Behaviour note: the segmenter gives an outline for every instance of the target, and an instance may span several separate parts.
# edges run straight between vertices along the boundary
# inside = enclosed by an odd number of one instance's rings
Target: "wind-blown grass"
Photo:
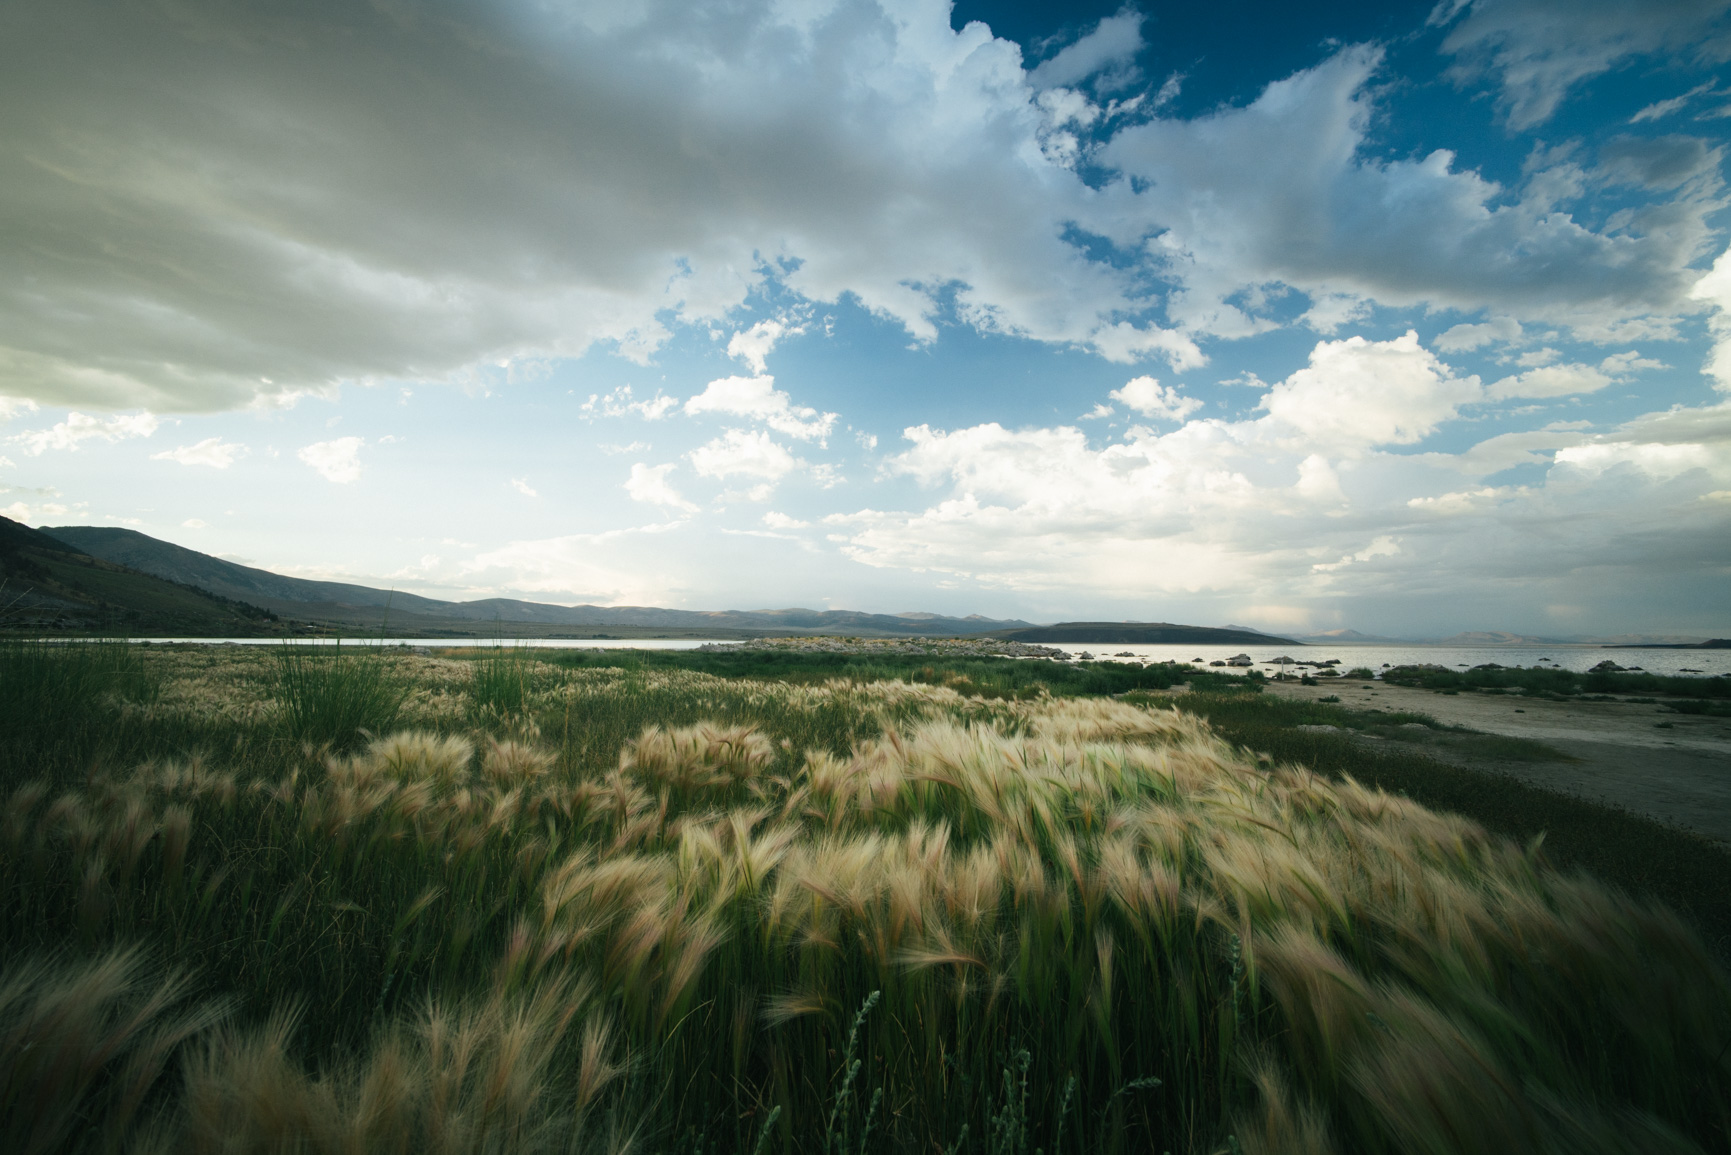
[[[1541,839],[1545,857],[1560,868],[1585,871],[1627,892],[1684,911],[1706,936],[1720,960],[1731,960],[1731,853],[1722,845],[1603,803],[1538,788],[1504,774],[1438,760],[1424,750],[1380,748],[1349,734],[1297,729],[1299,725],[1321,723],[1349,730],[1416,722],[1437,728],[1412,733],[1434,735],[1444,730],[1426,715],[1393,711],[1359,711],[1273,696],[1195,694],[1183,697],[1184,708],[1206,719],[1223,739],[1276,760],[1306,765],[1332,777],[1346,777],[1416,801],[1431,808],[1466,815],[1493,832],[1525,844]],[[1492,736],[1470,734],[1449,739],[1470,746]]]
[[[107,1006],[150,1009],[91,1021],[128,1023],[151,1078],[129,1082],[124,1048],[57,1099],[8,1074],[6,1099],[87,1121],[68,1146],[208,1150],[534,1150],[600,1147],[775,1151],[858,1150],[1275,1152],[1724,1150],[1731,1146],[1731,986],[1689,929],[1664,911],[1548,867],[1543,858],[1455,816],[1226,745],[1191,714],[1099,698],[985,698],[930,683],[748,683],[681,671],[534,670],[502,725],[473,725],[484,692],[462,666],[404,664],[431,679],[399,703],[410,730],[362,741],[350,754],[261,745],[118,764],[78,781],[14,785],[0,813],[0,936],[9,966],[0,1031],[84,972],[43,961],[66,951],[111,978]],[[201,996],[233,999],[232,1014],[153,992],[137,949],[198,969]],[[235,715],[268,731],[276,712],[268,702]],[[114,1108],[135,1084],[148,1088],[129,1115]]]

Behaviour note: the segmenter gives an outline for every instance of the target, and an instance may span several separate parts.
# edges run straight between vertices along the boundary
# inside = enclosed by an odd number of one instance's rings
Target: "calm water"
[[[1708,674],[1731,674],[1731,650],[1608,649],[1601,646],[1532,646],[1464,647],[1387,644],[1347,646],[1309,645],[1298,647],[1137,645],[1063,646],[1073,656],[1088,651],[1098,658],[1129,652],[1138,659],[1157,661],[1219,660],[1241,653],[1249,654],[1268,673],[1276,669],[1268,660],[1283,656],[1314,663],[1339,658],[1341,670],[1362,666],[1380,670],[1384,665],[1435,664],[1459,669],[1492,662],[1507,666],[1547,666],[1584,672],[1607,658],[1625,667],[1639,667],[1651,673],[1674,674],[1693,671]]]
[[[696,639],[507,639],[502,642],[494,639],[464,638],[377,639],[361,638],[292,638],[294,645],[325,645],[436,648],[490,648],[501,645],[510,648],[550,648],[687,650],[710,644],[710,640]],[[138,642],[220,645],[281,645],[286,640],[278,638],[221,638],[153,637],[129,639]]]
[[[1312,645],[1294,647],[1162,645],[1125,644],[1096,646],[1066,645],[1060,648],[1074,656],[1086,652],[1107,660],[1126,652],[1138,660],[1187,662],[1199,658],[1205,663],[1241,653],[1248,653],[1267,673],[1279,669],[1268,662],[1282,655],[1310,663],[1339,658],[1342,669],[1364,666],[1379,670],[1384,666],[1429,663],[1460,669],[1492,661],[1505,666],[1549,666],[1582,672],[1607,659],[1658,674],[1698,673],[1731,675],[1731,650],[1622,649],[1579,645],[1545,646],[1465,647],[1391,644],[1344,646]],[[531,648],[690,650],[709,643],[702,639],[527,639],[503,644]],[[488,647],[501,644],[491,639],[392,639],[385,645],[441,648]],[[141,638],[157,643],[280,645],[280,639],[242,638]],[[360,639],[345,639],[342,644],[350,646],[380,644]],[[308,639],[295,644],[337,644],[331,639]]]

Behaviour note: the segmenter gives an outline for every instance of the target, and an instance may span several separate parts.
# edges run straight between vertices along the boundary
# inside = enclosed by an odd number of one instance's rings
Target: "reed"
[[[936,683],[734,680],[679,670],[526,667],[521,704],[477,714],[470,667],[405,657],[394,676],[399,731],[291,744],[264,741],[100,765],[77,779],[12,781],[0,801],[0,1031],[6,1034],[0,1121],[49,1150],[685,1150],[841,1150],[1283,1152],[1731,1150],[1731,983],[1688,926],[1662,909],[1551,866],[1540,852],[1409,800],[1230,745],[1194,713],[1099,697],[985,697]],[[291,683],[263,678],[232,725],[271,735]],[[173,657],[152,719],[175,724]],[[172,958],[190,970],[162,978],[146,958]]]

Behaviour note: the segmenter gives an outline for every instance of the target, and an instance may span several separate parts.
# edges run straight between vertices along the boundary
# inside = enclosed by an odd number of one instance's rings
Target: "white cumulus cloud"
[[[217,469],[227,469],[247,448],[242,444],[222,441],[221,437],[211,437],[188,446],[180,446],[151,456],[151,460],[167,460],[190,466],[205,466]]]
[[[1713,310],[1708,323],[1715,342],[1703,370],[1715,383],[1715,387],[1722,392],[1731,393],[1731,249],[1727,249],[1715,262],[1710,271],[1699,279],[1691,290],[1691,297],[1709,305]]]
[[[668,480],[668,476],[677,466],[672,462],[651,467],[645,463],[634,463],[624,487],[633,500],[650,504],[661,505],[689,512],[695,512],[698,507],[681,496]]]
[[[1511,190],[1461,167],[1447,148],[1414,158],[1380,159],[1367,154],[1366,139],[1376,110],[1374,82],[1384,64],[1381,49],[1361,45],[1344,49],[1320,65],[1271,84],[1251,104],[1190,119],[1160,118],[1124,127],[1102,146],[1099,157],[1135,183],[1110,202],[1113,213],[1096,227],[1128,246],[1148,238],[1177,286],[1167,299],[1167,314],[1185,331],[1232,337],[1247,336],[1282,324],[1255,303],[1268,285],[1290,285],[1325,307],[1314,327],[1325,329],[1351,313],[1351,302],[1440,306],[1522,320],[1548,319],[1590,335],[1637,316],[1675,314],[1697,274],[1687,268],[1710,235],[1705,221],[1720,201],[1710,196],[1681,196],[1663,216],[1631,218],[1654,226],[1625,233],[1598,232],[1561,207],[1580,188],[1559,178],[1562,160],[1530,175],[1526,187]]]
[[[757,375],[765,374],[767,365],[767,356],[785,334],[803,332],[798,328],[790,329],[781,322],[773,319],[758,322],[747,329],[737,332],[730,338],[727,348],[728,356],[745,360]]]
[[[1731,561],[1731,509],[1711,496],[1731,486],[1731,403],[1652,414],[1599,434],[1571,421],[1532,431],[1497,434],[1457,452],[1407,451],[1484,396],[1478,379],[1459,375],[1409,335],[1392,341],[1320,341],[1306,366],[1265,390],[1262,415],[1243,420],[1195,419],[1164,435],[1141,427],[1101,446],[1071,427],[1008,429],[992,422],[944,432],[916,425],[887,467],[938,491],[922,509],[860,511],[826,518],[845,554],[870,566],[943,575],[990,588],[1187,603],[1319,605],[1332,598],[1430,598],[1441,580],[1453,589],[1515,582],[1524,596],[1582,603],[1606,598],[1607,581],[1652,581],[1652,558],[1659,555],[1684,584]],[[1495,475],[1515,466],[1538,467],[1540,479],[1528,485],[1497,484]],[[1544,541],[1545,574],[1533,576],[1534,541]]]
[[[581,405],[580,411],[587,416],[600,416],[614,418],[635,415],[646,420],[659,420],[678,405],[677,399],[658,392],[654,397],[641,400],[634,399],[632,386],[623,385],[604,395],[593,394]]]
[[[1571,363],[1533,368],[1491,383],[1485,390],[1485,399],[1493,401],[1521,398],[1543,399],[1596,392],[1613,383],[1616,378],[1588,365]]]
[[[1110,393],[1111,397],[1146,417],[1180,422],[1204,405],[1197,398],[1183,397],[1175,387],[1161,385],[1158,380],[1150,376],[1140,376],[1128,382],[1121,388]]]
[[[786,435],[802,439],[824,441],[833,429],[838,416],[834,413],[821,413],[813,408],[794,405],[786,392],[774,389],[774,376],[760,375],[752,378],[732,376],[711,381],[702,393],[692,397],[684,404],[684,412],[690,415],[716,413],[753,418]]]
[[[1522,325],[1511,318],[1503,317],[1482,323],[1464,323],[1455,325],[1440,335],[1434,343],[1437,350],[1444,353],[1454,353],[1470,351],[1489,344],[1505,344],[1519,340],[1523,334]]]
[[[722,479],[739,476],[775,483],[801,465],[800,461],[764,432],[729,429],[721,436],[692,451],[687,455],[698,475]]]
[[[77,412],[70,412],[66,419],[47,429],[20,434],[10,439],[32,455],[40,455],[49,449],[75,451],[81,442],[93,439],[111,443],[131,438],[148,437],[159,427],[158,419],[149,412],[101,418]]]
[[[362,472],[359,454],[365,440],[355,435],[306,445],[297,452],[298,459],[314,469],[330,482],[346,484],[359,480]]]
[[[1461,406],[1481,398],[1481,386],[1477,377],[1460,378],[1420,344],[1415,331],[1387,342],[1373,342],[1361,337],[1318,344],[1311,353],[1309,365],[1273,387],[1260,403],[1274,421],[1295,431],[1307,445],[1345,451],[1389,444],[1412,444],[1430,434],[1444,421],[1455,416]]]

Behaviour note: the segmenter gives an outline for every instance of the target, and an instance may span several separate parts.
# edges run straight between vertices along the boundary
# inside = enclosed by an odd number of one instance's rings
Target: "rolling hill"
[[[1167,623],[1113,622],[1064,622],[1049,626],[1015,630],[994,635],[1003,639],[1039,643],[1108,645],[1117,644],[1223,644],[1228,645],[1269,644],[1292,645],[1302,644],[1287,638],[1268,635],[1241,627],[1216,628]]]
[[[531,637],[559,633],[598,636],[747,636],[767,633],[896,636],[979,634],[1027,628],[1032,623],[971,616],[960,618],[921,613],[883,614],[798,608],[753,610],[693,611],[648,607],[567,606],[501,598],[451,602],[354,584],[300,579],[230,562],[131,530],[111,527],[44,527],[40,533],[95,558],[269,610],[277,615],[399,635],[470,636],[506,631]]]
[[[0,628],[10,632],[78,632],[254,636],[287,633],[291,628],[268,609],[146,573],[91,555],[73,545],[0,516]]]

